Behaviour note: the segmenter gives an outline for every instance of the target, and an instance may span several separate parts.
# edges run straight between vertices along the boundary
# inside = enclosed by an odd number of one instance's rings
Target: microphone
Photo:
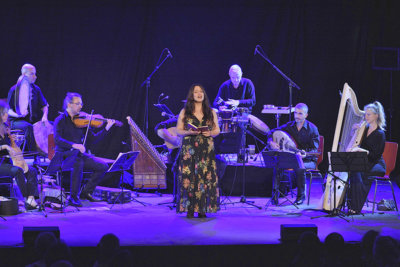
[[[169,49],[167,48],[166,47],[167,53],[167,58],[168,56],[172,58],[173,58],[173,57]]]

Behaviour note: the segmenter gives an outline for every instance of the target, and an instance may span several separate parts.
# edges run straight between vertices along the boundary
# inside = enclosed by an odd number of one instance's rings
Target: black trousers
[[[362,172],[351,172],[349,176],[350,185],[348,199],[349,197],[349,208],[357,212],[361,212],[363,206],[368,196],[371,186],[373,179],[371,179],[371,176],[384,176],[386,169],[382,164],[375,164],[372,168],[368,173]]]
[[[8,163],[2,163],[0,166],[0,175],[5,176],[15,177],[18,186],[22,194],[25,198],[29,196],[38,196],[37,179],[37,170],[30,166],[28,172],[24,174],[23,169],[19,168],[21,167],[14,166]]]
[[[24,151],[37,151],[35,138],[34,135],[33,128],[32,124],[22,119],[10,119],[11,129],[17,129],[22,130],[25,136],[25,146]]]
[[[317,164],[313,161],[304,161],[303,163],[305,168],[298,168],[294,170],[297,189],[297,198],[304,198],[305,196],[305,191],[306,173],[305,175],[306,169],[315,169]],[[279,179],[280,175],[277,175],[276,172],[281,172],[284,170],[274,170],[273,185],[273,195],[279,187],[280,181]]]
[[[84,154],[79,153],[76,157],[73,163],[73,168],[71,172],[71,196],[77,198],[81,187],[83,175],[84,170],[92,171],[93,172],[88,182],[82,192],[84,194],[88,194],[86,193],[92,194],[95,188],[100,182],[104,176],[109,166],[103,161],[97,158],[92,155]]]

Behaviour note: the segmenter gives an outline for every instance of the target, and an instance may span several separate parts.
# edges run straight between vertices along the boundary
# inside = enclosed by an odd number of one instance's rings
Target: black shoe
[[[24,205],[26,210],[28,211],[37,210],[39,207],[39,205],[33,206],[26,202],[25,203]]]
[[[82,207],[82,204],[80,200],[76,197],[70,197],[68,201],[68,204],[72,206],[78,207]]]
[[[188,211],[186,217],[187,218],[194,218],[194,212],[192,211]]]
[[[198,213],[198,218],[207,218],[206,214],[204,213]]]
[[[305,199],[305,197],[299,197],[298,199],[297,197],[294,203],[294,204],[299,205],[303,204],[303,203]]]
[[[90,193],[81,193],[80,198],[83,199],[89,200],[91,202],[101,202],[102,200],[97,199],[93,197]]]

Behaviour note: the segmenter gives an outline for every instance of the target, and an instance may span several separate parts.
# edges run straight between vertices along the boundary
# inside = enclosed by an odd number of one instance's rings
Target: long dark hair
[[[186,123],[186,118],[189,116],[193,115],[194,109],[195,109],[194,90],[196,86],[200,87],[202,90],[204,94],[204,99],[202,103],[202,110],[204,115],[203,119],[213,128],[214,126],[214,121],[212,108],[210,107],[210,103],[204,87],[200,84],[199,84],[194,83],[190,88],[187,97],[185,107],[184,120]]]
[[[6,122],[2,120],[3,115],[8,112],[9,106],[5,101],[1,100],[0,101],[0,134],[3,135],[6,133]]]

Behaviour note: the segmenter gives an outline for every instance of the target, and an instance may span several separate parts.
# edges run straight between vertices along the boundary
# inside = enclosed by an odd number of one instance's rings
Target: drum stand
[[[239,201],[227,203],[225,204],[230,204],[241,203],[249,205],[255,207],[259,209],[263,208],[254,204],[254,201],[248,201],[246,200],[245,191],[245,180],[246,182],[245,175],[246,151],[247,152],[245,147],[246,145],[246,134],[247,130],[246,128],[248,123],[239,123],[239,125],[242,130],[241,146],[240,150],[238,154],[238,161],[240,156],[242,156],[242,164],[243,162],[242,169],[243,171],[242,176],[242,194]]]

